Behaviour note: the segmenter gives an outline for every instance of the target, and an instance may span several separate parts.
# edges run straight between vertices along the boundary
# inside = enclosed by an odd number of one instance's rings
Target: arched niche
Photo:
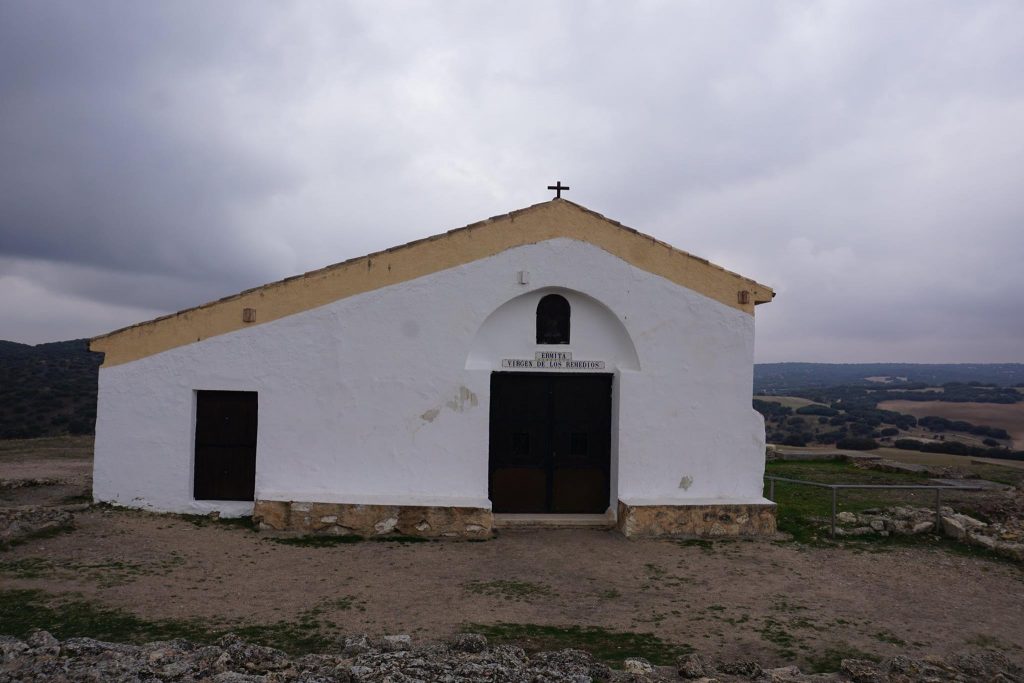
[[[545,345],[558,344],[569,344],[571,336],[571,306],[566,298],[560,294],[548,293],[541,298],[536,309],[536,343]]]
[[[640,370],[640,364],[637,352],[628,332],[618,316],[601,302],[581,292],[569,289],[548,287],[528,292],[506,302],[493,311],[480,326],[472,342],[465,367],[472,370],[501,370],[501,359],[533,359],[537,351],[553,350],[572,352],[574,360],[604,361],[607,372],[617,369]],[[554,346],[537,343],[536,332],[537,308],[541,299],[550,294],[558,294],[567,300],[571,309],[571,343]]]

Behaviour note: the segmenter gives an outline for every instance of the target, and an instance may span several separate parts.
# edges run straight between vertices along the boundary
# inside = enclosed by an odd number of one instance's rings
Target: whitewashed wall
[[[555,348],[572,352],[575,359],[603,360],[614,375],[612,497],[633,504],[762,502],[764,431],[762,419],[751,407],[754,318],[633,266],[588,243],[559,239],[513,249],[483,260],[100,371],[94,487],[97,500],[167,511],[248,514],[252,504],[191,499],[195,389],[259,391],[256,497],[260,499],[487,507],[489,382],[502,357],[531,358],[539,348],[534,342],[535,305],[543,294],[558,290],[572,304],[572,344]],[[529,285],[518,284],[517,272],[529,272]]]

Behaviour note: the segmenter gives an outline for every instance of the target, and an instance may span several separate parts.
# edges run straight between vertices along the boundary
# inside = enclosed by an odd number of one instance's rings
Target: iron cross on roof
[[[564,189],[567,191],[571,189],[569,186],[562,186],[561,181],[557,181],[555,185],[546,187],[547,189],[556,191],[556,198],[561,198],[561,193]]]

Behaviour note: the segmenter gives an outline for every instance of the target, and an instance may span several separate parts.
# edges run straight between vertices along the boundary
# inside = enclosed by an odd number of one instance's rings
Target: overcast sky
[[[560,179],[573,188],[565,197],[777,289],[776,302],[757,308],[757,361],[1024,362],[1024,2],[924,2],[484,3],[44,2],[0,0],[0,339],[34,343],[95,335],[260,284],[548,200],[546,185]]]

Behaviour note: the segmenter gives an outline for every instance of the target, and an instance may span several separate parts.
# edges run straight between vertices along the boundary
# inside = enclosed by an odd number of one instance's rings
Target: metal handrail
[[[837,491],[841,489],[877,489],[900,490],[935,490],[935,512],[936,516],[935,525],[937,531],[941,526],[941,491],[964,490],[979,491],[984,489],[978,486],[934,485],[893,485],[871,484],[831,484],[794,479],[765,474],[764,478],[770,481],[768,499],[774,501],[775,497],[775,482],[778,481],[823,488],[831,489],[831,515],[830,536],[834,538],[836,529]]]

